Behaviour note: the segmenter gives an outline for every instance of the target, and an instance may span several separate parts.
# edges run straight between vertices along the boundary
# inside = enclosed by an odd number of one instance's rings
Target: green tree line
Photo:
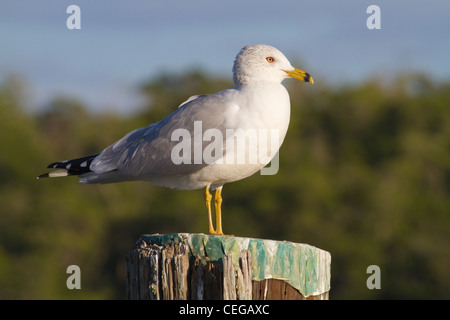
[[[313,245],[330,252],[332,256],[331,299],[385,299],[450,298],[450,131],[450,82],[434,82],[425,75],[402,75],[392,80],[370,79],[361,84],[338,87],[322,84],[318,78],[313,86],[288,81],[292,107],[290,128],[280,152],[280,169],[276,175],[264,176],[257,174],[247,179],[226,185],[223,191],[223,215],[224,231],[238,236],[285,240]],[[179,104],[193,94],[212,93],[232,85],[229,81],[192,70],[184,75],[164,74],[141,85],[146,102],[140,111],[125,115],[109,112],[92,112],[81,100],[57,96],[45,108],[32,112],[26,108],[26,86],[12,77],[0,84],[0,299],[126,299],[125,256],[142,233],[206,232],[207,226],[202,191],[184,191],[167,189],[143,182],[130,182],[107,185],[83,185],[75,178],[36,180],[48,163],[97,153],[130,131],[157,121],[175,110]],[[81,268],[81,290],[68,290],[66,268],[73,263]],[[368,290],[366,268],[377,264],[381,270],[381,290]]]

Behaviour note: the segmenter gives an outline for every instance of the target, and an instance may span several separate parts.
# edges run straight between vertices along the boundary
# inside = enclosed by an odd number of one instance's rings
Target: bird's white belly
[[[244,94],[246,100],[241,103],[247,107],[240,107],[239,103],[230,106],[225,112],[227,121],[223,124],[226,129],[222,134],[224,139],[223,148],[223,156],[216,159],[197,171],[186,175],[166,176],[151,176],[147,178],[154,183],[168,187],[183,189],[198,189],[206,186],[219,187],[226,183],[243,179],[257,172],[271,161],[278,151],[285,137],[289,123],[290,111],[290,105],[288,93],[282,85],[278,85],[267,88],[259,88],[257,92],[248,93]],[[203,161],[207,161],[207,153],[203,152]]]

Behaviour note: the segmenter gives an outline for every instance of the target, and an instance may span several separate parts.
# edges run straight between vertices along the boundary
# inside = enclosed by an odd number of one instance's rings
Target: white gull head
[[[306,82],[312,82],[312,78],[307,73],[293,67],[289,61],[281,51],[271,46],[263,44],[245,46],[240,52],[235,59],[233,69],[233,79],[236,87],[240,87],[260,82],[271,82],[280,83],[286,78],[291,77],[299,79]]]

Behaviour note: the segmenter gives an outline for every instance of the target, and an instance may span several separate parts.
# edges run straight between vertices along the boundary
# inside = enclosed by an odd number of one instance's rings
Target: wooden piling
[[[142,235],[127,256],[128,299],[139,300],[277,300],[329,299],[330,275],[331,257],[328,252],[309,245],[290,242],[236,237],[229,237],[199,234],[176,233],[163,235]]]

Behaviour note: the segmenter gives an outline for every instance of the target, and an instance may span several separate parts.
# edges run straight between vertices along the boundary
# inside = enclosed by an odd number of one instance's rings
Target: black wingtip
[[[97,154],[81,158],[75,159],[56,162],[49,164],[46,168],[55,169],[62,169],[58,170],[52,172],[39,175],[37,179],[57,177],[61,177],[75,175],[80,175],[86,173],[91,172],[90,167],[91,162],[99,155]]]
[[[45,168],[58,168],[58,165],[62,162],[56,162],[52,163],[46,166],[48,167]]]

